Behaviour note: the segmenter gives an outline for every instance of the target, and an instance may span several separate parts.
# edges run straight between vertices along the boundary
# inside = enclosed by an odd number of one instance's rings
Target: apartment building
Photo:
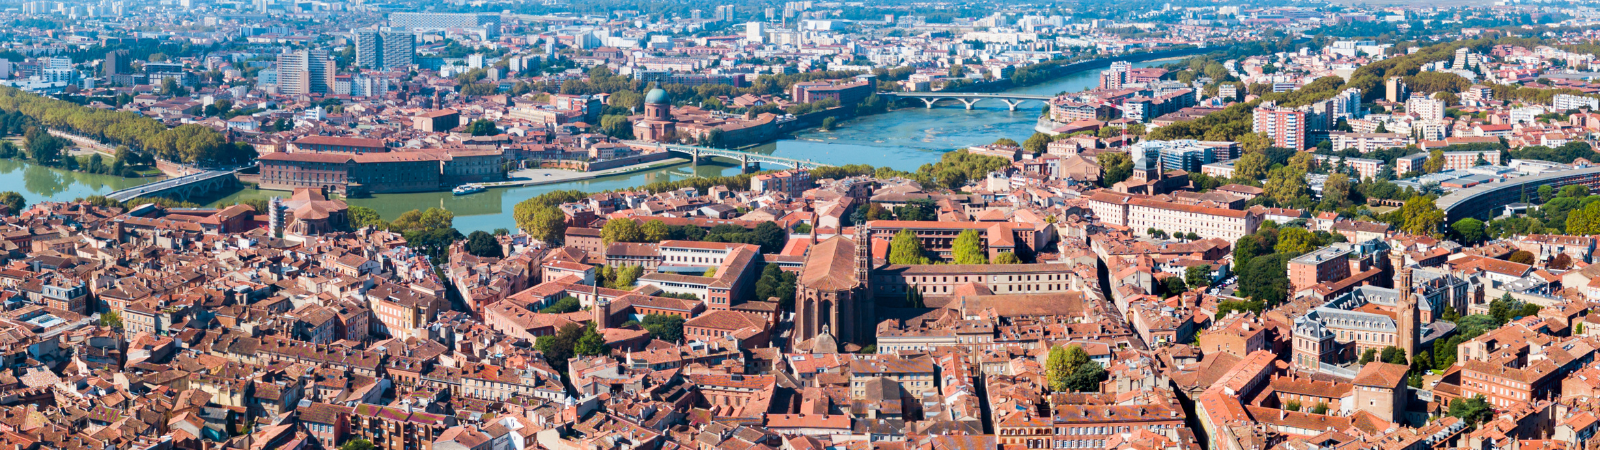
[[[1351,276],[1351,272],[1349,260],[1350,248],[1342,246],[1328,246],[1292,259],[1288,263],[1287,269],[1293,291],[1298,291],[1325,282],[1342,280]]]
[[[1267,134],[1273,141],[1273,146],[1298,150],[1303,150],[1306,146],[1306,135],[1308,130],[1307,115],[1305,111],[1289,108],[1277,107],[1274,102],[1265,102],[1254,109],[1252,131]]]
[[[1444,118],[1446,106],[1443,100],[1435,99],[1423,96],[1420,94],[1414,94],[1406,100],[1406,112],[1410,114],[1415,115],[1422,120],[1441,120]]]
[[[396,12],[390,14],[389,18],[391,25],[397,28],[415,31],[420,30],[443,30],[452,28],[471,29],[480,29],[490,36],[494,36],[498,34],[501,23],[500,14],[441,13],[425,12],[414,13],[410,12]]]
[[[752,176],[750,189],[755,192],[784,192],[792,198],[799,198],[807,190],[815,186],[809,171],[804,169],[796,169]]]
[[[1335,168],[1343,166],[1355,171],[1360,178],[1365,179],[1369,179],[1375,177],[1382,169],[1384,165],[1383,161],[1374,159],[1356,158],[1322,155],[1319,154],[1314,156],[1319,164]]]
[[[1404,147],[1415,142],[1410,136],[1403,133],[1368,133],[1346,132],[1330,132],[1330,138],[1334,150],[1355,149],[1362,153],[1369,153],[1380,149]]]
[[[336,71],[334,62],[329,56],[327,50],[317,49],[285,51],[277,56],[278,93],[286,95],[326,94],[332,92]]]
[[[1480,159],[1486,162],[1486,165],[1499,165],[1500,161],[1501,152],[1497,151],[1484,151],[1480,152],[1470,151],[1459,151],[1457,152],[1443,152],[1444,164],[1442,170],[1451,170],[1466,169],[1477,166]]]

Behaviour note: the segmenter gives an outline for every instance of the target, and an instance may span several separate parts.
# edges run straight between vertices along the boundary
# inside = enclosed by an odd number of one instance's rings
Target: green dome
[[[667,92],[663,89],[659,88],[652,88],[647,94],[644,100],[645,104],[668,104],[670,103]]]

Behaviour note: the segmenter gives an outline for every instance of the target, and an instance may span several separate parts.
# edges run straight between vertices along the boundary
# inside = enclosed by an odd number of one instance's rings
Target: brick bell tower
[[[1397,347],[1404,351],[1407,357],[1410,362],[1417,352],[1420,326],[1417,300],[1413,288],[1413,277],[1411,268],[1405,265],[1405,258],[1403,253],[1397,250],[1391,250],[1391,264],[1396,273],[1396,277],[1394,286],[1398,294],[1396,304],[1397,326]]]
[[[874,306],[874,293],[871,286],[870,273],[873,265],[871,227],[867,222],[857,226],[855,241],[857,249],[856,262],[856,278],[859,285],[852,294],[848,305],[840,305],[839,311],[854,315],[848,319],[852,324],[852,335],[843,338],[850,342],[863,344],[874,336],[876,327],[876,316]]]

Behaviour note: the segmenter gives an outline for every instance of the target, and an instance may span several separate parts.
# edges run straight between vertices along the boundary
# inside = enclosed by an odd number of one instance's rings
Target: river
[[[1031,135],[1044,104],[1030,100],[1011,112],[1003,101],[983,100],[967,111],[961,103],[947,100],[931,108],[906,108],[845,121],[832,131],[809,130],[797,133],[790,138],[756,147],[752,151],[797,159],[809,159],[836,165],[861,164],[912,171],[924,164],[935,162],[945,153],[959,148],[990,143],[1004,137],[1022,141]],[[438,206],[456,213],[455,226],[464,233],[516,227],[511,214],[516,203],[546,192],[568,189],[591,192],[635,187],[655,181],[737,174],[738,165],[719,160],[695,166],[684,164],[628,174],[552,185],[493,189],[472,195],[454,196],[449,191],[405,194],[380,194],[371,198],[349,199],[349,204],[372,208],[389,219],[409,210]],[[23,176],[0,178],[0,191],[20,191],[31,203],[43,200],[63,201],[112,191],[150,181],[61,171],[12,160],[0,160],[0,174],[12,174],[21,169]],[[1012,89],[1011,93],[1047,95],[1079,91],[1097,86],[1099,69],[1070,74],[1042,84]],[[212,203],[220,206],[248,199],[287,196],[289,192],[246,189]],[[1135,67],[1151,67],[1166,64],[1168,59],[1133,63]]]
[[[0,159],[0,192],[11,191],[21,193],[30,205],[42,201],[65,201],[103,194],[151,182],[155,178],[125,178],[118,176],[67,171],[33,164],[16,159]]]

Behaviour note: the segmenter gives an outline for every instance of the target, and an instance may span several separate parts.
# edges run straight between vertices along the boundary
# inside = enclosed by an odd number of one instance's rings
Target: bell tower
[[[1403,253],[1397,250],[1391,250],[1391,264],[1397,274],[1394,285],[1398,295],[1396,303],[1397,333],[1396,343],[1399,348],[1404,351],[1409,361],[1416,355],[1419,338],[1419,314],[1417,301],[1413,288],[1413,277],[1411,268],[1405,265],[1405,258]]]
[[[839,337],[849,342],[862,343],[871,340],[876,328],[876,316],[874,308],[874,293],[872,289],[870,276],[873,265],[872,233],[870,224],[865,222],[857,226],[855,242],[857,248],[856,263],[856,277],[858,285],[849,295],[849,300],[841,299],[841,304],[835,308],[843,314],[849,314],[848,318],[841,321],[850,323],[850,333],[846,337],[843,332]]]
[[[872,262],[872,252],[871,229],[869,224],[863,223],[857,227],[857,232],[855,238],[857,250],[856,263],[856,268],[857,272],[856,277],[864,293],[870,296],[870,273]]]

